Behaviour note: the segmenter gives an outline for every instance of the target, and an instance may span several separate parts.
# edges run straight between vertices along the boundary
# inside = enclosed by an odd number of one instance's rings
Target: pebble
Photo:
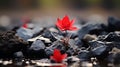
[[[27,65],[31,63],[28,61],[25,62]]]
[[[31,44],[30,49],[37,51],[37,50],[44,49],[45,48],[45,44],[40,40],[35,40],[37,41],[34,41],[32,45]]]
[[[2,59],[1,61],[0,59],[0,63],[3,63]]]
[[[83,67],[93,67],[93,64],[88,62],[82,62],[81,65]]]

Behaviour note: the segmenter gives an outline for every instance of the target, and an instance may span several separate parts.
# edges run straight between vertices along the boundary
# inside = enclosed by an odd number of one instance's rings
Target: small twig
[[[67,37],[67,33],[68,34],[66,29],[65,33],[65,37]]]

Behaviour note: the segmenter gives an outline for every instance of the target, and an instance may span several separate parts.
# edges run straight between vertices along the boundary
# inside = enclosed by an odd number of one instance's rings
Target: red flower
[[[58,28],[62,31],[71,30],[71,31],[76,30],[78,30],[76,29],[78,28],[73,26],[74,22],[74,20],[72,20],[70,21],[68,16],[65,16],[61,21],[58,17],[57,23],[56,24]]]
[[[51,59],[58,63],[62,62],[64,58],[65,59],[67,56],[67,54],[61,54],[61,53],[58,49],[54,49],[53,56],[50,57]]]
[[[28,27],[27,23],[25,23],[21,26],[24,28],[28,28]]]

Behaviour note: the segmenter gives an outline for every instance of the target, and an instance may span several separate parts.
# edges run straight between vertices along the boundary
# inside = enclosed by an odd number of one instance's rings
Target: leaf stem
[[[67,33],[68,34],[66,29],[65,33],[65,37],[67,37]]]

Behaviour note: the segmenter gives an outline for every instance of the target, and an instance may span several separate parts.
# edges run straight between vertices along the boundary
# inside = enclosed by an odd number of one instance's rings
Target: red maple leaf
[[[24,28],[28,28],[28,27],[27,23],[25,23],[21,26]]]
[[[61,54],[61,53],[58,49],[54,49],[53,56],[50,57],[51,59],[58,63],[62,62],[64,58],[65,59],[67,56],[67,54]]]
[[[56,25],[61,31],[72,30],[70,31],[77,30],[77,27],[73,26],[74,22],[74,20],[72,20],[70,21],[68,16],[67,15],[61,20],[58,18]]]

